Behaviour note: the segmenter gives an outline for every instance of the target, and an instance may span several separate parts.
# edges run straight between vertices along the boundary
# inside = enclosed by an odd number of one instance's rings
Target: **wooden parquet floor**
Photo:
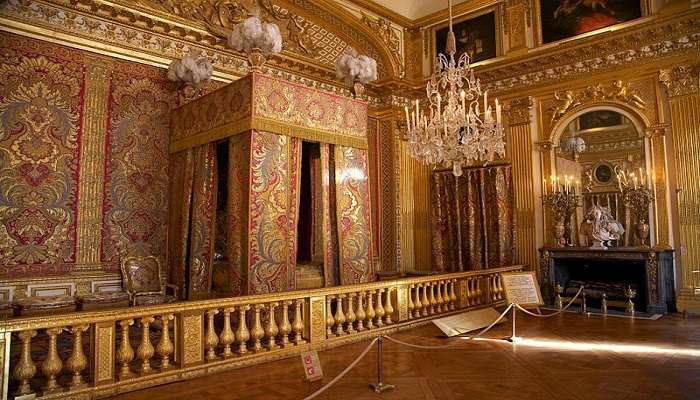
[[[547,319],[536,319],[519,313],[518,318],[518,335],[526,339],[556,341],[577,344],[581,349],[544,348],[493,340],[475,342],[455,339],[464,343],[446,350],[419,350],[385,342],[384,349],[385,382],[397,385],[394,391],[376,394],[369,389],[368,384],[376,380],[376,351],[372,350],[349,374],[317,399],[464,399],[475,400],[488,399],[639,400],[694,400],[700,399],[700,319],[668,316],[656,321],[607,318],[569,314]],[[206,399],[303,399],[337,375],[365,348],[368,341],[320,352],[320,358],[326,379],[320,382],[308,383],[303,380],[303,370],[298,357],[184,382],[171,384],[118,396],[121,400],[140,399],[156,400],[175,399],[195,400]],[[431,324],[393,335],[400,340],[425,345],[438,345],[447,343],[435,326]],[[639,345],[644,352],[635,352],[592,348],[592,343]],[[506,322],[485,335],[492,339],[509,335],[510,324]],[[686,349],[693,353],[648,352],[659,348]]]

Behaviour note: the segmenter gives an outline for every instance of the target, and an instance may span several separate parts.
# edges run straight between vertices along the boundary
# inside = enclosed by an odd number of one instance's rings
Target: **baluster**
[[[483,298],[483,293],[481,281],[483,280],[479,277],[475,277],[475,285],[476,289],[475,292],[475,297],[477,304],[482,304]]]
[[[326,317],[327,333],[327,337],[332,337],[333,333],[332,329],[335,324],[335,319],[333,315],[332,308],[332,301],[334,297],[335,296],[329,295],[326,298],[327,312],[326,310],[327,319]]]
[[[72,379],[69,385],[70,389],[75,389],[86,386],[81,373],[87,366],[88,361],[83,351],[82,338],[82,333],[90,327],[86,325],[75,325],[71,330],[74,336],[74,340],[73,351],[67,361],[66,366],[69,371],[72,372]]]
[[[347,333],[354,333],[355,330],[353,325],[357,318],[354,309],[354,298],[356,297],[355,293],[350,293],[347,298],[347,302],[348,308],[347,306],[346,321],[347,325],[346,327]]]
[[[268,304],[269,314],[267,324],[265,329],[265,333],[267,340],[268,344],[267,346],[269,350],[279,349],[279,346],[275,342],[275,338],[279,332],[278,326],[276,323],[274,309],[280,304],[277,302],[272,302]]]
[[[408,294],[408,319],[412,319],[413,315],[413,311],[415,307],[413,300],[413,291],[414,285],[409,285]]]
[[[428,316],[429,312],[429,306],[430,306],[428,298],[428,290],[429,284],[426,282],[422,284],[423,289],[422,292],[423,297],[422,302],[423,307],[421,315],[424,317]]]
[[[450,310],[450,303],[449,286],[450,282],[451,281],[447,280],[443,282],[443,287],[442,285],[443,293],[442,297],[443,299],[443,311],[446,312]]]
[[[343,294],[337,295],[336,306],[336,312],[334,317],[335,321],[336,330],[335,334],[340,337],[344,333],[343,328],[343,324],[346,320],[343,310],[343,300],[346,296]]]
[[[238,354],[242,356],[247,353],[247,342],[250,338],[250,332],[247,327],[246,316],[246,312],[250,309],[250,305],[243,305],[238,307],[239,313],[239,322],[238,327],[235,334],[236,340],[239,344],[238,349]]]
[[[19,385],[15,393],[16,397],[27,395],[34,393],[31,388],[30,381],[36,373],[37,368],[31,357],[31,339],[37,335],[36,330],[28,330],[26,331],[21,331],[18,335],[22,343],[20,357],[18,362],[15,366],[12,373],[14,379],[19,381]],[[8,358],[9,354],[4,356]]]
[[[304,327],[304,323],[302,319],[302,314],[301,309],[304,303],[304,299],[295,299],[295,316],[292,328],[294,332],[294,341],[295,345],[300,345],[306,343],[306,340],[304,340],[302,334]]]
[[[41,365],[41,371],[48,380],[42,390],[43,394],[46,395],[63,389],[57,384],[56,375],[60,373],[63,367],[63,363],[57,351],[57,337],[63,330],[63,328],[51,328],[46,330],[46,332],[49,338],[49,347],[47,356]]]
[[[161,336],[155,350],[161,360],[160,365],[160,370],[166,370],[171,367],[170,360],[170,355],[174,350],[174,346],[170,338],[169,330],[170,326],[170,321],[175,319],[173,314],[160,315],[161,324],[162,324]]]
[[[367,316],[364,310],[363,301],[364,296],[364,292],[359,292],[357,293],[358,303],[356,316],[357,322],[357,331],[361,332],[365,329],[364,324],[364,320],[365,320]]]
[[[455,291],[455,286],[457,282],[456,278],[451,280],[450,289],[450,310],[454,310],[456,307],[457,297]]]
[[[497,279],[498,291],[498,298],[499,300],[503,300],[504,298],[504,292],[503,283],[500,275],[497,275]]]
[[[218,337],[215,331],[214,319],[215,315],[219,313],[219,309],[211,309],[207,311],[207,327],[206,331],[205,342],[207,346],[207,352],[206,357],[207,361],[212,361],[217,359],[215,351],[219,341]]]
[[[383,320],[383,318],[385,314],[385,310],[382,303],[382,294],[384,291],[384,289],[378,289],[376,292],[376,302],[375,307],[376,323],[375,323],[377,327],[380,327],[384,325]]]
[[[439,282],[435,282],[436,300],[436,305],[435,309],[436,313],[440,313],[443,311],[442,307],[444,300],[443,302],[442,293],[442,286],[444,282],[445,281],[437,281]]]
[[[150,358],[152,358],[154,354],[154,348],[152,345],[150,340],[149,329],[151,323],[154,322],[154,318],[150,316],[141,318],[142,332],[141,342],[137,349],[136,353],[138,358],[142,361],[141,364],[140,372],[142,375],[151,372]]]
[[[131,319],[118,321],[121,328],[121,341],[116,356],[117,361],[121,364],[119,376],[120,379],[125,379],[133,375],[129,368],[129,364],[134,358],[134,352],[131,346],[129,338],[129,327],[133,325],[134,321]]]
[[[464,302],[466,307],[471,307],[472,303],[472,279],[468,277],[467,279],[466,277],[466,285],[465,292],[464,294],[465,298]]]
[[[497,280],[498,282],[498,275],[493,274],[495,275],[491,275],[491,288],[490,288],[492,295],[492,300],[495,302],[499,300],[498,293],[498,285]]]
[[[367,329],[373,329],[375,326],[373,320],[376,316],[373,303],[373,299],[372,292],[368,291],[364,293],[368,294],[367,295],[367,306],[366,310],[367,320],[366,318],[367,324]]]
[[[235,335],[231,327],[231,313],[235,311],[234,307],[223,308],[223,328],[221,333],[219,337],[220,342],[223,347],[223,353],[222,355],[225,359],[233,356],[231,345],[235,340]]]
[[[386,296],[385,313],[384,323],[387,325],[390,325],[394,323],[392,319],[392,315],[394,311],[391,300],[391,296],[392,288],[387,288]]]
[[[421,316],[421,311],[423,307],[423,305],[421,301],[421,291],[422,283],[421,285],[420,283],[415,285],[415,294],[414,313],[414,317],[416,318],[420,318]]]
[[[289,335],[291,332],[291,324],[289,320],[288,311],[288,307],[293,303],[289,300],[282,301],[282,322],[280,326],[281,345],[284,349],[290,346]]]
[[[435,296],[435,282],[430,282],[429,285],[429,309],[428,311],[429,315],[433,315],[435,312],[436,301]]]
[[[262,327],[260,313],[263,306],[264,305],[258,304],[253,305],[254,314],[254,318],[253,327],[251,330],[251,337],[253,340],[253,352],[257,353],[263,350],[261,340],[264,336],[265,333]]]

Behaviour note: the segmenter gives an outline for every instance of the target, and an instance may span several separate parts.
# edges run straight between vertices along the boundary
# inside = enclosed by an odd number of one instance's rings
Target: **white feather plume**
[[[347,47],[343,55],[340,55],[336,61],[336,74],[338,78],[343,78],[348,86],[352,85],[353,82],[357,80],[363,84],[376,80],[378,78],[376,60],[365,55],[358,55],[357,51],[351,47]]]
[[[248,18],[241,23],[234,26],[229,37],[228,42],[229,46],[238,51],[247,53],[256,48],[261,50],[264,54],[279,53],[282,49],[282,38],[278,26],[272,23],[262,23],[258,17],[253,16]]]
[[[172,61],[169,67],[167,77],[172,81],[179,81],[189,84],[196,85],[211,78],[213,71],[213,66],[202,52],[198,52],[185,55],[182,59]]]

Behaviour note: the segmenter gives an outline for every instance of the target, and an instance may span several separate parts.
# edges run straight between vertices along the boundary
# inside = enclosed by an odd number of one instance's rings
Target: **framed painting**
[[[539,0],[540,39],[542,44],[549,43],[573,37],[600,29],[640,18],[643,14],[642,1],[626,0]]]
[[[579,118],[579,129],[583,130],[608,127],[622,125],[623,123],[623,115],[617,112],[609,110],[599,110],[583,114]]]
[[[458,59],[462,54],[467,53],[472,63],[481,61],[496,57],[499,53],[500,49],[499,40],[499,35],[496,28],[497,20],[495,9],[493,7],[486,10],[479,15],[468,15],[462,18],[456,19],[453,23],[453,30],[455,34],[457,51],[454,59]],[[432,57],[434,66],[436,62],[435,60],[438,54],[445,54],[447,36],[449,28],[447,23],[439,25],[433,29],[433,50]]]

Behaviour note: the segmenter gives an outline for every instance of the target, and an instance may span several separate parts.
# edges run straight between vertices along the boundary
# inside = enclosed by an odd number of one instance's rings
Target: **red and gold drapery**
[[[216,154],[215,142],[228,141],[228,158],[226,200],[226,241],[223,261],[227,264],[230,291],[232,295],[266,293],[292,290],[296,287],[295,274],[297,267],[297,226],[299,215],[302,140],[320,143],[321,156],[313,171],[322,175],[314,180],[313,206],[321,208],[313,213],[315,224],[322,228],[313,230],[314,254],[323,254],[325,286],[373,281],[367,148],[367,104],[359,100],[340,96],[268,76],[254,73],[173,111],[171,145],[173,163],[185,163],[173,167],[174,171],[192,176],[191,180],[174,176],[170,219],[176,224],[171,230],[171,257],[173,268],[171,279],[184,286],[185,282],[200,283],[204,277],[201,258],[183,260],[187,252],[186,241],[195,237],[182,233],[188,230],[186,222],[212,221],[211,235],[200,235],[188,252],[212,254],[215,213],[207,214],[201,207],[206,197],[216,207],[216,178],[214,169],[212,192],[208,198],[196,179],[202,166],[197,161],[197,149],[212,146],[212,153]],[[185,199],[177,198],[177,193],[185,194]],[[188,190],[191,194],[191,205],[187,199]],[[207,279],[211,282],[211,267]],[[210,231],[203,229],[195,233]]]
[[[442,271],[467,271],[512,264],[514,248],[514,223],[512,178],[511,167],[506,165],[483,168],[467,169],[461,177],[455,177],[451,171],[435,172],[431,178],[433,204],[432,219],[433,256],[435,269]]]

